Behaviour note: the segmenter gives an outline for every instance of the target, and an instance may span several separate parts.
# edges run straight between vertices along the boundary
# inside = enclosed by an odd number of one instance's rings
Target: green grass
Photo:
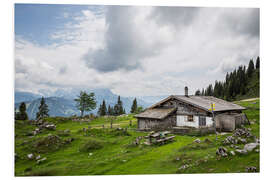
[[[124,117],[119,117],[113,120],[113,129],[110,129],[110,118],[99,118],[87,123],[73,122],[68,118],[50,118],[47,120],[56,123],[56,131],[45,131],[35,136],[30,136],[29,132],[35,129],[36,127],[26,122],[17,121],[15,124],[15,151],[19,158],[15,163],[15,176],[22,176],[79,175],[98,175],[121,174],[164,174],[187,173],[216,173],[239,172],[245,172],[246,166],[255,166],[259,170],[259,153],[251,152],[246,155],[241,155],[231,156],[224,158],[218,158],[215,153],[218,146],[222,146],[222,140],[232,134],[219,135],[217,141],[215,141],[215,135],[207,135],[198,137],[176,135],[174,142],[159,146],[149,146],[142,144],[135,146],[131,143],[139,136],[144,136],[148,133],[136,131],[136,119],[131,115]],[[237,101],[236,103],[246,107],[245,113],[252,123],[249,127],[252,129],[252,133],[259,137],[259,100],[248,102]],[[75,139],[70,143],[60,145],[56,147],[42,149],[42,152],[38,153],[36,148],[33,148],[33,145],[45,139],[49,134],[56,135],[64,142],[69,138]],[[45,157],[48,159],[38,165],[35,160],[28,160],[26,155],[30,153],[40,154],[41,158]],[[199,144],[192,143],[197,137],[203,141],[207,138],[212,142],[209,143],[203,142]],[[191,166],[183,171],[178,168],[185,164],[190,164]],[[116,126],[124,128],[123,130],[116,130]],[[67,134],[62,132],[66,129],[71,131]],[[132,126],[128,126],[131,119],[132,121]],[[228,146],[224,146],[229,150],[232,149]],[[106,126],[103,129],[102,125]]]

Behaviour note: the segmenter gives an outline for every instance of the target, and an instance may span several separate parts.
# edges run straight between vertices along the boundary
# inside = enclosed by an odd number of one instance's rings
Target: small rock
[[[183,170],[188,168],[190,166],[187,164],[183,165],[179,168],[179,170]]]
[[[89,156],[92,156],[93,154],[94,153],[89,153]]]
[[[27,155],[28,159],[32,160],[34,157],[34,155],[32,153]]]
[[[64,132],[65,133],[70,133],[70,130],[69,129],[65,129]]]
[[[16,152],[14,155],[15,160],[16,162],[19,158],[19,156]]]
[[[39,164],[47,160],[47,158],[45,157],[37,161],[37,164]]]
[[[257,168],[253,166],[249,166],[251,167],[246,167],[246,172],[257,172]]]
[[[197,138],[197,140],[196,138],[193,142],[197,143],[201,143],[201,140]]]
[[[230,154],[233,156],[235,156],[235,152],[234,151],[230,151]]]
[[[259,153],[259,149],[255,149],[255,152]]]
[[[126,162],[128,160],[123,160],[121,161]]]
[[[224,157],[227,157],[228,156],[227,151],[228,150],[224,147],[219,147],[216,152],[216,155]]]
[[[37,157],[36,155],[36,160],[38,160],[42,157],[39,155]]]
[[[241,150],[242,149],[237,149],[234,151],[240,154],[247,154],[247,151],[243,149]]]
[[[203,141],[206,143],[211,143],[213,142],[209,139],[207,138]]]

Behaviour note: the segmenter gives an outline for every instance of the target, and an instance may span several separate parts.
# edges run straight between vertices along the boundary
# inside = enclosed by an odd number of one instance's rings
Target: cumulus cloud
[[[259,9],[231,8],[195,8],[173,7],[104,6],[102,10],[97,13],[88,9],[82,11],[79,16],[72,17],[71,13],[67,18],[72,18],[70,23],[52,34],[50,38],[57,40],[55,44],[41,46],[25,40],[21,37],[16,39],[15,46],[15,89],[38,92],[55,91],[62,88],[108,88],[121,95],[125,96],[175,94],[182,94],[184,86],[188,85],[191,93],[200,88],[205,87],[216,80],[223,80],[226,72],[232,70],[239,65],[247,65],[249,60],[259,55]]]
[[[194,18],[198,15],[201,8],[197,7],[167,7],[161,6],[159,7],[155,7],[152,12],[149,16],[149,19],[153,19],[161,26],[167,25],[172,26],[173,26],[176,28],[182,28],[191,24],[192,23]]]
[[[100,49],[96,51],[91,50],[83,57],[87,64],[89,68],[94,68],[102,72],[107,72],[114,71],[122,69],[127,70],[131,70],[136,69],[141,67],[141,62],[146,58],[152,56],[158,55],[167,42],[171,40],[170,34],[170,30],[166,28],[160,28],[154,23],[150,21],[145,20],[151,9],[151,8],[134,7],[120,6],[109,6],[106,13],[106,20],[107,30],[105,36],[105,45],[104,49]]]
[[[230,9],[222,13],[223,19],[220,28],[226,30],[230,32],[235,33],[235,35],[245,35],[253,37],[259,38],[260,32],[260,10],[256,8],[251,9],[247,8],[248,9]]]

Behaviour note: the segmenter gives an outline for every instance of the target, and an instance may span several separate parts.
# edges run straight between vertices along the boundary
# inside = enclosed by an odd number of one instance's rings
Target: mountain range
[[[49,116],[61,116],[65,117],[73,115],[80,115],[80,111],[76,108],[74,99],[79,95],[79,91],[77,90],[66,91],[62,90],[57,90],[54,94],[50,94],[50,96],[44,96],[46,104],[48,105],[49,111]],[[36,94],[28,92],[15,91],[15,107],[17,112],[21,102],[26,102],[27,113],[30,119],[35,119],[41,99],[42,95],[40,94]],[[104,99],[107,105],[114,106],[117,102],[118,95],[113,93],[108,89],[93,89],[88,92],[94,92],[97,103],[96,109],[90,112],[96,114],[97,114],[98,108]],[[168,96],[139,96],[141,97],[136,97],[138,106],[143,106],[141,107],[146,108],[155,103]],[[132,105],[132,103],[135,97],[121,97],[121,101],[123,102],[123,106],[126,112],[129,113]]]

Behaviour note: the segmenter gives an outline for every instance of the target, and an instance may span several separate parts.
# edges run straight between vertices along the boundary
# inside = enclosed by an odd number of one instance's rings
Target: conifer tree
[[[101,113],[102,109],[102,105],[101,103],[97,112],[98,115],[101,116],[102,116]]]
[[[200,96],[201,94],[200,90],[196,90],[195,94],[196,96]]]
[[[129,112],[133,113],[136,113],[137,109],[137,102],[136,97],[133,101],[132,108],[131,106],[131,111]]]
[[[107,114],[107,109],[106,104],[104,99],[103,102],[101,106],[101,110],[100,115],[103,116]]]
[[[23,102],[22,102],[19,107],[19,111],[20,112],[16,113],[16,107],[15,110],[15,119],[18,120],[28,120],[28,116],[26,110],[26,104]]]
[[[41,119],[47,117],[49,117],[48,111],[49,112],[48,106],[45,102],[45,100],[43,96],[41,99],[40,106],[38,108],[39,110],[36,114],[36,119]]]
[[[114,115],[113,109],[109,104],[108,109],[108,115],[112,115],[110,116]]]
[[[259,55],[256,60],[256,69],[259,69],[260,67],[260,60]]]
[[[252,58],[249,62],[248,68],[247,71],[247,75],[249,79],[252,75],[254,71],[254,64]]]
[[[114,115],[120,115],[124,113],[124,112],[121,99],[120,100],[120,96],[118,96],[118,100],[116,105],[115,103],[114,110]]]

